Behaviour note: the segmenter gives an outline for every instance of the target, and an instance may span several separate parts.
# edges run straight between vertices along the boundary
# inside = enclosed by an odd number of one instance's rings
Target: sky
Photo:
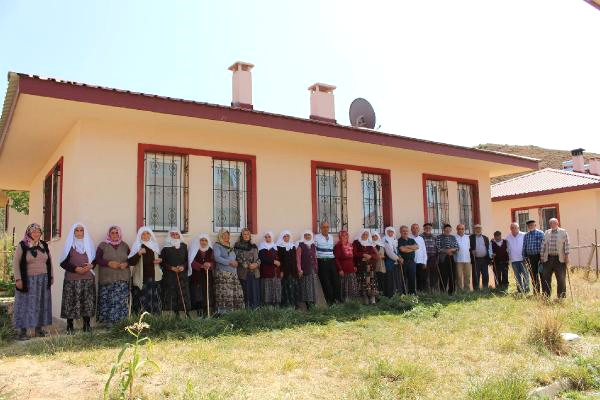
[[[205,102],[229,105],[231,101],[231,72],[226,69],[237,59],[255,64],[252,72],[254,109],[301,117],[309,117],[309,86],[317,81],[334,85],[337,123],[349,124],[348,107],[354,98],[364,97],[374,106],[379,131],[467,146],[488,143],[532,145],[567,150],[580,147],[600,154],[600,11],[582,0],[514,0],[492,1],[475,0],[319,1],[218,1],[88,0],[66,1],[0,0],[0,36],[3,40],[0,56],[0,98],[6,94],[6,72],[14,71]]]

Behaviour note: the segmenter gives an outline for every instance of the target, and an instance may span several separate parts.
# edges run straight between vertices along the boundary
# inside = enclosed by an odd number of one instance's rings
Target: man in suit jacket
[[[542,280],[542,289],[544,294],[549,297],[551,296],[551,286],[552,274],[556,274],[557,286],[557,296],[560,298],[566,298],[566,270],[569,259],[569,239],[567,231],[559,227],[559,222],[555,217],[549,220],[551,229],[547,230],[544,234],[544,241],[541,256],[543,265]]]
[[[470,235],[470,249],[472,261],[472,281],[474,290],[479,290],[480,278],[482,281],[482,287],[487,290],[489,283],[489,272],[488,268],[491,258],[491,250],[489,238],[482,234],[482,226],[479,224],[475,224],[474,229],[475,233]]]

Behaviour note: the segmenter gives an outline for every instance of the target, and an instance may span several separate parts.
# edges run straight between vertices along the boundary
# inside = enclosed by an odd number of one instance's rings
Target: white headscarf
[[[91,238],[90,234],[88,230],[83,223],[77,222],[71,228],[67,236],[61,257],[60,262],[64,261],[68,256],[71,249],[74,248],[78,253],[82,254],[86,254],[88,258],[88,262],[91,263],[95,260],[96,248]],[[78,239],[74,237],[74,232],[77,227],[82,227],[84,230],[84,235],[83,239]]]
[[[398,245],[398,241],[396,235],[396,231],[394,227],[390,226],[385,228],[384,235],[384,239],[383,237],[384,242],[389,244],[395,249]],[[387,231],[391,231],[395,234],[391,237],[389,237],[387,233],[389,232]]]
[[[373,246],[383,246],[383,242],[382,235],[376,229],[372,229],[374,230],[371,230],[371,239]],[[374,240],[372,236],[376,235],[378,236],[378,240]]]
[[[197,254],[200,250],[204,252],[211,248],[211,243],[209,235],[206,233],[201,233],[191,242],[189,247],[188,254],[188,276],[192,276],[192,264]],[[202,248],[200,244],[200,239],[205,239],[209,242],[206,248]]]
[[[154,252],[157,257],[160,253],[159,245],[153,232],[150,228],[146,226],[139,227],[136,237],[136,239],[131,248],[130,253],[128,257],[131,257],[137,253],[138,253],[141,248],[142,244],[143,244]],[[150,241],[144,242],[142,241],[141,236],[143,232],[149,232],[151,237]]]
[[[314,242],[314,232],[313,234],[312,230],[305,230],[302,235],[298,242],[298,244],[303,243],[310,247]],[[304,235],[306,234],[310,234],[311,235],[311,239],[307,241],[307,240],[304,239]]]
[[[268,231],[264,233],[263,237],[263,241],[261,241],[258,247],[259,251],[263,249],[269,250],[272,249],[276,249],[277,245],[276,245],[274,236],[272,231]],[[268,235],[270,235],[271,239],[271,243],[267,243],[264,237]]]
[[[279,247],[283,247],[288,251],[295,247],[295,245],[292,239],[292,235],[290,231],[289,230],[285,230],[281,232],[277,241],[276,244]],[[286,235],[290,236],[289,237],[288,243],[284,241],[284,236]]]
[[[363,246],[373,246],[373,244],[371,240],[371,234],[369,229],[361,229],[358,234],[355,240],[359,241],[359,243]],[[362,237],[365,232],[366,234],[367,232],[368,236],[367,240],[363,240]]]
[[[183,239],[183,236],[180,230],[176,228],[172,228],[174,229],[170,229],[165,240],[165,242],[163,248],[166,247],[174,247],[179,250],[181,243],[185,243]],[[179,239],[175,239],[171,237],[171,233],[175,233],[179,234]]]

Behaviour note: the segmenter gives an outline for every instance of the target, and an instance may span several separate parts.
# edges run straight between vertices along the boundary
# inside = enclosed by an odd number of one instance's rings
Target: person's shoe
[[[17,340],[21,341],[25,341],[29,339],[27,335],[27,330],[25,329],[20,329],[19,333],[17,336]]]
[[[67,335],[73,335],[75,333],[73,323],[71,322],[67,322],[67,326],[66,331]]]
[[[38,337],[44,337],[48,336],[47,332],[40,327],[37,327],[35,330],[35,336]]]

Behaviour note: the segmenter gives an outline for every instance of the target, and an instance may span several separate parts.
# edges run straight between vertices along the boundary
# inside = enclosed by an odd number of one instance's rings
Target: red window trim
[[[425,224],[426,223],[431,221],[428,221],[427,202],[427,197],[426,180],[453,181],[457,183],[462,183],[469,184],[473,186],[473,197],[472,206],[473,218],[474,224],[480,224],[480,206],[479,185],[477,180],[462,178],[428,174],[423,173],[422,178],[423,202],[424,220]]]
[[[58,161],[54,164],[45,176],[43,182],[51,175],[52,175],[57,166],[58,168],[59,166],[60,174],[59,200],[59,211],[57,224],[58,226],[57,232],[57,236],[55,237],[52,236],[52,227],[50,226],[50,238],[44,238],[47,242],[55,238],[60,238],[62,234],[62,225],[63,203],[63,189],[64,175],[63,160],[63,156],[61,156]],[[51,225],[52,218],[50,218],[50,223]]]
[[[518,207],[514,208],[511,208],[510,213],[510,222],[517,222],[516,219],[516,213],[517,211],[533,209],[550,208],[556,208],[557,219],[558,219],[560,224],[560,210],[559,203],[548,203],[550,204],[535,205]],[[539,225],[540,220],[539,222],[538,220],[538,226],[542,226],[541,225]]]
[[[385,227],[393,224],[393,211],[392,202],[391,179],[391,172],[389,169],[385,169],[362,166],[355,165],[334,163],[322,161],[311,160],[311,192],[312,214],[312,228],[314,232],[318,232],[317,219],[317,203],[316,172],[317,168],[325,168],[337,170],[352,170],[362,172],[382,175],[383,218]]]
[[[252,155],[217,151],[202,149],[180,147],[138,143],[137,178],[137,216],[136,220],[138,228],[142,226],[144,222],[144,155],[148,152],[162,152],[171,154],[199,156],[235,161],[246,161],[250,166],[246,171],[246,178],[250,188],[250,194],[247,198],[248,222],[248,227],[255,235],[258,231],[257,214],[257,184],[256,161],[256,156]]]

